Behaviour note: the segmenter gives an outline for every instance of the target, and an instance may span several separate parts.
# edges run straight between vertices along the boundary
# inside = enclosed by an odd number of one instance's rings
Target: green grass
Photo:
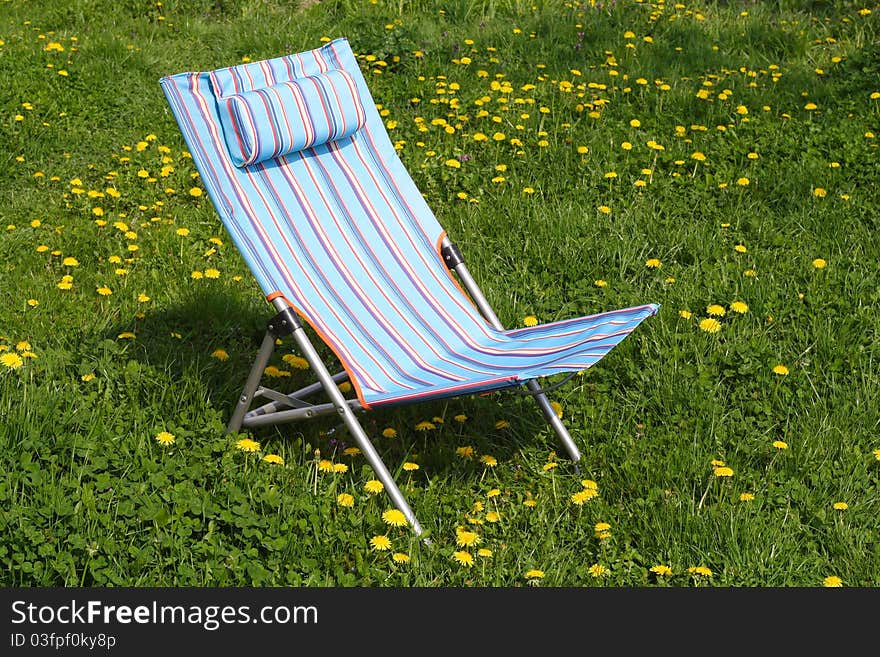
[[[3,586],[213,585],[304,586],[519,586],[530,570],[543,570],[542,586],[820,586],[830,576],[851,587],[880,585],[880,493],[878,151],[880,128],[878,4],[857,2],[664,4],[467,1],[395,3],[162,2],[75,0],[63,3],[0,2],[0,356],[1,561]],[[592,369],[552,394],[584,455],[577,472],[530,400],[508,392],[371,412],[362,421],[431,538],[430,546],[381,520],[390,499],[363,490],[373,473],[361,455],[344,454],[353,441],[328,419],[224,436],[227,421],[272,312],[206,198],[189,193],[201,187],[158,83],[160,76],[308,50],[333,37],[348,36],[407,167],[506,326],[521,326],[528,315],[543,322],[650,302],[663,308]],[[281,360],[281,348],[272,363],[291,374],[276,385],[293,390],[311,379]],[[718,333],[700,330],[711,303],[725,308]],[[570,497],[593,480],[599,494],[577,506]],[[474,532],[480,543],[457,545],[457,527]],[[392,550],[372,550],[371,537],[389,536]],[[256,454],[235,448],[245,436],[260,443]],[[322,473],[320,460],[346,465],[346,472]],[[460,550],[474,556],[472,568],[454,558]],[[159,445],[159,432],[174,434],[174,445]],[[350,509],[336,503],[342,492],[354,497]],[[260,460],[277,453],[283,466]]]

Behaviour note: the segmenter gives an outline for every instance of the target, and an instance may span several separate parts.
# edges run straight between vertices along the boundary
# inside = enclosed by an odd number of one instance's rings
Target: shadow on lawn
[[[162,381],[149,381],[149,386],[166,388],[161,398],[168,398],[167,387],[173,390],[173,401],[162,406],[183,409],[206,407],[218,411],[224,424],[228,422],[260,347],[268,322],[276,312],[267,304],[247,303],[240,295],[212,290],[194,290],[177,304],[144,315],[134,327],[135,339],[124,352]],[[558,449],[538,408],[531,400],[502,391],[486,396],[469,396],[376,409],[357,415],[367,434],[390,465],[415,454],[438,475],[452,466],[456,446],[473,445],[479,453],[491,453],[500,460],[511,458],[522,447],[533,444],[543,435],[549,435],[548,449]],[[329,416],[243,431],[259,441],[274,439],[288,440],[296,436],[321,449],[324,455],[356,444],[334,414]],[[281,377],[264,376],[260,384],[287,394],[316,380],[309,370],[296,370],[281,359],[286,354],[299,355],[290,336],[278,344],[269,364],[291,374]],[[308,329],[314,345],[333,373],[343,370],[331,350]],[[133,330],[130,324],[114,324],[101,336],[120,344],[119,335]],[[157,393],[140,395],[141,404],[154,404]],[[433,423],[434,429],[420,430],[415,427],[424,420]],[[393,428],[398,436],[392,440],[383,436],[384,429]],[[320,393],[309,400],[321,404],[327,399]],[[496,428],[498,421],[507,421],[509,427]],[[219,349],[226,353],[226,359],[216,357]],[[455,420],[456,416],[466,416],[466,421]]]

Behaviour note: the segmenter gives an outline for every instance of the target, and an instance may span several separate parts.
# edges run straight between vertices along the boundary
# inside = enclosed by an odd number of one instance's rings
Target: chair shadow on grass
[[[126,354],[163,379],[164,385],[175,390],[172,408],[203,410],[187,413],[191,418],[218,412],[224,426],[228,423],[265,335],[267,324],[276,311],[258,299],[248,303],[241,294],[223,290],[190,290],[177,303],[158,310],[145,312],[134,327],[135,339]],[[391,471],[406,460],[416,459],[440,477],[458,472],[456,447],[471,445],[478,454],[493,454],[500,462],[513,457],[520,449],[545,443],[548,451],[560,448],[534,401],[501,390],[484,396],[465,396],[370,410],[356,415],[379,453]],[[333,414],[317,418],[244,429],[234,435],[247,435],[264,444],[300,439],[330,458],[357,443]],[[286,394],[316,381],[310,370],[298,370],[281,360],[285,354],[299,355],[291,337],[285,337],[275,350],[269,363],[286,374],[280,377],[264,376],[260,384]],[[332,373],[343,371],[333,352],[308,328],[310,338]],[[117,341],[119,334],[133,331],[131,322],[109,326],[104,337]],[[165,417],[170,425],[186,423],[187,418]],[[328,401],[323,393],[308,399],[314,404]],[[394,429],[394,439],[383,434],[387,429]],[[269,401],[257,399],[252,406]],[[152,403],[147,394],[144,403]]]

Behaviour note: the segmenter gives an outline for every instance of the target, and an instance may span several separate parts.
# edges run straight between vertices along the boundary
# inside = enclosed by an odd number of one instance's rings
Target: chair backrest
[[[347,39],[338,39],[312,51],[205,72],[188,72],[164,77],[160,82],[206,189],[224,225],[269,300],[281,295],[333,350],[350,375],[358,395],[365,405],[431,386],[452,389],[480,374],[481,364],[461,356],[479,342],[491,344],[504,338],[477,311],[445,266],[439,252],[444,232],[396,153]]]

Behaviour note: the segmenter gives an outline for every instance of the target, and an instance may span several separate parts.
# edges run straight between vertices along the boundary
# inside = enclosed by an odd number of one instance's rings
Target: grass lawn
[[[880,240],[880,4],[869,2],[578,3],[451,0],[444,2],[69,1],[43,4],[14,0],[0,4],[0,467],[0,582],[4,586],[601,586],[874,587],[880,585]],[[584,457],[575,469],[531,400],[508,391],[369,412],[361,420],[432,540],[429,546],[382,516],[393,505],[350,437],[329,419],[224,435],[272,309],[230,240],[206,194],[158,83],[159,77],[307,51],[341,35],[349,39],[401,158],[507,328],[654,302],[662,308],[602,360],[551,394]],[[274,387],[293,390],[313,381],[288,340],[265,374]]]

